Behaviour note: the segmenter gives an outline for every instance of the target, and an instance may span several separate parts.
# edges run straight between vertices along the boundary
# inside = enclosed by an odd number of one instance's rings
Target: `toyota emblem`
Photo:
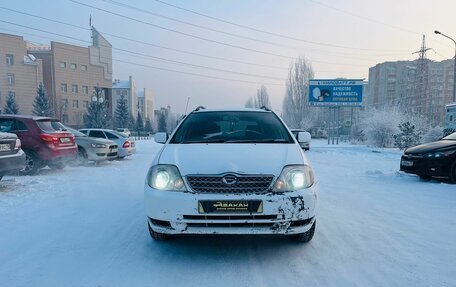
[[[232,175],[227,175],[222,178],[223,183],[227,185],[232,185],[236,183],[237,183],[238,180],[236,176]]]

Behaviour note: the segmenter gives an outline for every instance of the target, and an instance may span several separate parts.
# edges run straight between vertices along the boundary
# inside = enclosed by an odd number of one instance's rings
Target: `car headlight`
[[[108,146],[105,144],[92,144],[94,143],[91,144],[92,148],[105,148]]]
[[[146,179],[149,186],[156,189],[167,191],[185,191],[186,189],[182,178],[176,166],[172,165],[155,165],[150,168]]]
[[[312,170],[310,166],[306,165],[291,165],[285,167],[281,173],[274,186],[273,191],[277,192],[284,191],[291,191],[311,187],[314,183],[314,175]]]
[[[451,150],[447,151],[442,151],[438,152],[430,153],[427,154],[427,157],[432,158],[437,158],[449,156],[455,153],[456,151],[456,150]]]

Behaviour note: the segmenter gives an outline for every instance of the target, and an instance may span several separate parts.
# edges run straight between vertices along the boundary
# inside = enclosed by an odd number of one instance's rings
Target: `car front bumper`
[[[87,153],[87,159],[90,161],[94,161],[98,162],[106,160],[114,159],[118,157],[118,152],[117,148],[113,149],[107,148],[91,148],[86,151]]]
[[[9,155],[0,156],[0,175],[22,170],[25,167],[26,157],[25,153],[21,150],[20,149],[17,153]]]
[[[145,204],[150,227],[156,232],[168,234],[294,234],[303,233],[309,230],[315,220],[318,194],[318,185],[316,184],[309,188],[291,192],[280,193],[250,194],[213,194],[185,192],[165,191],[156,190],[145,184]],[[263,207],[262,213],[200,213],[198,209],[198,202],[203,200],[218,201],[228,200],[232,201],[241,200],[239,201],[261,200]]]
[[[403,155],[401,159],[400,170],[408,173],[415,174],[421,176],[428,176],[438,178],[448,178],[450,175],[451,165],[454,161],[454,157],[428,158]],[[409,165],[404,165],[407,161]]]

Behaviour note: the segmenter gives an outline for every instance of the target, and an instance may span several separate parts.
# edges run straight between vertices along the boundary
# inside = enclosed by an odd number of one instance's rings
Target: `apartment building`
[[[443,126],[445,119],[445,105],[451,103],[452,99],[453,83],[453,60],[446,60],[439,62],[426,59],[424,60],[387,62],[379,64],[369,69],[369,97],[367,103],[367,107],[384,108],[398,107],[403,110],[422,115],[428,118],[429,122],[433,125]]]
[[[121,98],[123,96],[127,103],[128,108],[134,118],[137,118],[138,106],[136,83],[130,75],[128,80],[122,80],[116,79],[112,84],[113,102],[112,109],[112,113],[114,113]]]
[[[107,106],[108,117],[112,115],[112,45],[92,26],[92,45],[88,47],[84,47],[57,42],[51,42],[51,46],[37,46],[30,44],[28,47],[29,53],[42,60],[44,84],[49,95],[53,99],[56,116],[64,123],[70,126],[78,128],[83,126],[83,117],[90,101],[95,100],[94,95],[95,86],[101,88],[104,101]]]
[[[14,35],[0,33],[0,111],[4,108],[8,95],[14,95],[21,114],[32,114],[34,100],[37,93],[37,88],[42,81],[43,83],[42,61],[27,52],[27,44],[23,37]]]

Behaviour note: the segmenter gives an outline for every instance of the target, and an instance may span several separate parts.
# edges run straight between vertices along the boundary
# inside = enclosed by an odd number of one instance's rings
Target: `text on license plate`
[[[212,201],[207,200],[205,201],[198,201],[198,212],[201,213],[263,213],[263,204],[261,200],[244,200],[226,201],[228,200]]]
[[[412,167],[413,165],[413,161],[403,160],[402,159],[401,163],[403,166]]]
[[[0,151],[10,151],[11,149],[9,144],[0,144]]]
[[[71,142],[70,138],[67,138],[63,137],[65,138],[60,138],[60,142],[63,143],[67,143]]]

